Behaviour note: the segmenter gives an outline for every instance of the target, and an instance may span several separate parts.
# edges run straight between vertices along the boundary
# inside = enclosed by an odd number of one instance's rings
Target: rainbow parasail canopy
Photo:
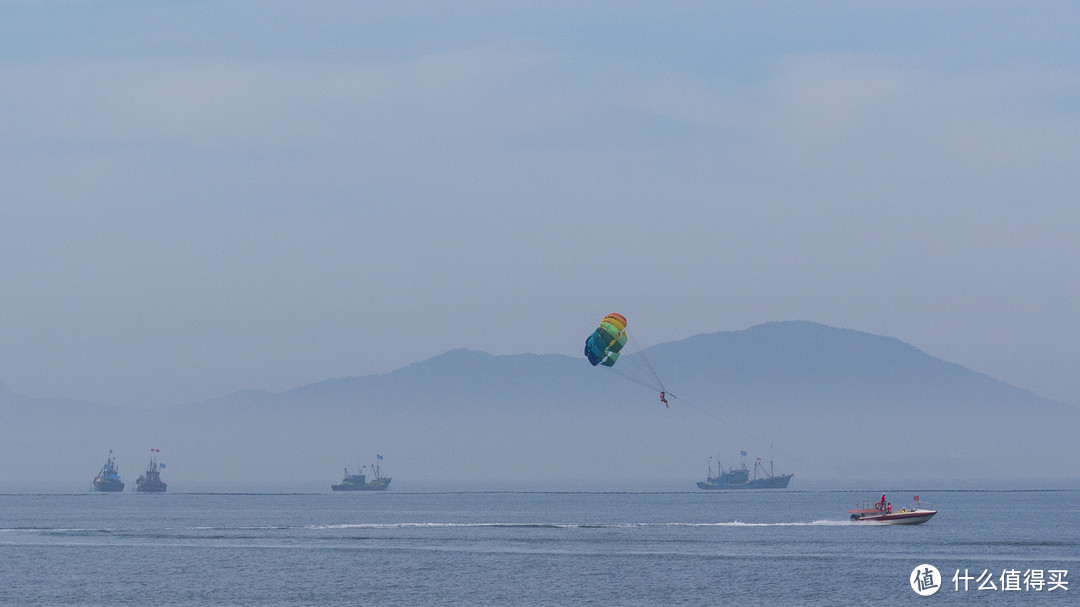
[[[611,313],[604,317],[599,326],[586,340],[584,352],[590,363],[594,366],[601,365],[609,367],[613,366],[618,358],[620,351],[626,343],[627,339],[626,331],[627,321],[625,317],[617,313]]]

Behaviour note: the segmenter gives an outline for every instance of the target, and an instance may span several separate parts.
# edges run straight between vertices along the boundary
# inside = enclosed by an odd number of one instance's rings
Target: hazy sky
[[[608,311],[623,312],[642,346],[774,320],[804,319],[896,337],[932,354],[1050,397],[1080,404],[1080,35],[1080,5],[1073,2],[816,2],[589,3],[279,2],[6,2],[0,11],[0,380],[14,392],[149,407],[206,399],[246,388],[282,390],[325,378],[386,372],[454,348],[580,355],[585,337]]]

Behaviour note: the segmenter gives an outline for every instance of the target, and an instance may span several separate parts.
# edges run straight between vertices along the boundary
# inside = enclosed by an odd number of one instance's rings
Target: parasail
[[[626,343],[627,339],[626,331],[627,321],[625,317],[616,313],[611,313],[604,317],[599,326],[587,339],[585,345],[585,355],[593,366],[602,365],[609,367],[613,366],[618,359],[620,351]]]
[[[676,396],[667,391],[655,370],[642,351],[635,346],[628,360],[632,361],[628,368],[614,366],[628,340],[626,329],[628,323],[624,315],[612,313],[604,317],[599,326],[586,340],[584,352],[590,363],[594,366],[600,365],[611,368],[613,372],[637,384],[659,391],[661,403],[668,407],[668,397],[674,398]]]

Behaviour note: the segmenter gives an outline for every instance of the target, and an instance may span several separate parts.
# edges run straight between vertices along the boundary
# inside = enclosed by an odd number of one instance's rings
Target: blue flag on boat
[[[162,469],[165,469],[166,467],[167,466],[163,463],[159,463],[158,467]]]
[[[382,460],[383,458],[383,456],[379,454],[377,454],[377,460]]]
[[[743,456],[747,456],[747,452],[745,451],[740,451],[740,455]]]

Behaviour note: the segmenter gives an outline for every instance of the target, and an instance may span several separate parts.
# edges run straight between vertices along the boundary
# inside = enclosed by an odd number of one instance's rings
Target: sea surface
[[[530,492],[526,491],[406,492],[392,490],[380,493],[0,494],[0,605],[244,605],[522,605],[784,605],[884,605],[935,604],[1052,605],[1080,603],[1080,491],[893,491],[887,496],[898,510],[917,494],[940,511],[932,521],[915,527],[851,523],[846,510],[880,495],[880,490],[840,491]],[[908,581],[917,565],[933,564],[941,573],[940,591],[929,597],[918,596]],[[973,580],[953,582],[954,575],[966,571]],[[1048,590],[1054,576],[1066,586]],[[978,589],[988,578],[997,589]]]

